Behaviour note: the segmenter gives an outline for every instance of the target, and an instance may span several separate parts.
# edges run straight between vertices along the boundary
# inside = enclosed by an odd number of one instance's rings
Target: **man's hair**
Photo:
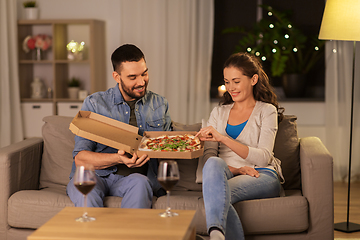
[[[112,54],[111,59],[114,71],[120,71],[121,65],[124,62],[137,62],[144,58],[145,61],[145,57],[143,53],[139,48],[134,45],[130,44],[124,44],[116,49]]]

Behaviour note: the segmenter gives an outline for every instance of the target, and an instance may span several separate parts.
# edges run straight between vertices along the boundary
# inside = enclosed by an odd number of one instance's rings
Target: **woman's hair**
[[[269,78],[263,69],[261,64],[259,60],[254,55],[246,53],[235,53],[230,56],[226,61],[223,68],[235,67],[243,73],[246,77],[252,78],[254,74],[258,74],[258,81],[253,87],[253,93],[255,100],[264,102],[269,103],[273,105],[277,108],[279,123],[283,118],[284,107],[280,107],[277,101],[277,97],[272,88],[269,82]],[[225,105],[233,103],[231,95],[226,91],[220,104]]]

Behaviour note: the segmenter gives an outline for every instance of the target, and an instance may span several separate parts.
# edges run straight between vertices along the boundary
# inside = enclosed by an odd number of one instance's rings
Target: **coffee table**
[[[88,215],[96,218],[96,221],[83,223],[74,220],[83,214],[83,208],[77,207],[66,207],[46,223],[26,238],[29,240],[67,240],[116,239],[120,239],[163,240],[174,240],[178,239],[185,240],[195,240],[196,236],[196,232],[194,220],[195,211],[189,210],[174,210],[180,215],[176,217],[163,218],[158,215],[165,210],[161,209],[132,209],[110,208],[87,208]]]

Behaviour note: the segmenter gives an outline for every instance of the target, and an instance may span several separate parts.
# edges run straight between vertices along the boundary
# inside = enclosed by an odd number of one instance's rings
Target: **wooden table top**
[[[158,215],[165,211],[162,209],[133,209],[111,208],[87,208],[88,215],[97,219],[95,221],[83,223],[74,220],[83,214],[84,209],[79,207],[66,207],[55,216],[29,236],[28,240],[65,240],[117,239],[123,239],[160,240],[195,239],[196,235],[194,219],[195,211],[191,210],[174,210],[180,216],[168,218],[163,218]]]

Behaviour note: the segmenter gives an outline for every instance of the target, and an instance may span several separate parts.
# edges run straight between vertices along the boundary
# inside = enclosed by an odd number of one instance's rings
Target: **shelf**
[[[60,102],[77,102],[81,103],[84,101],[82,100],[77,99],[63,98],[59,98],[55,100],[55,101],[59,103]]]
[[[22,64],[51,64],[54,62],[51,60],[19,60],[19,63]]]
[[[18,20],[18,56],[20,95],[22,106],[23,120],[29,125],[24,131],[24,135],[28,137],[33,135],[31,125],[43,124],[41,118],[46,115],[52,115],[65,114],[72,115],[81,107],[83,100],[68,98],[68,82],[70,78],[75,77],[79,78],[81,83],[81,90],[85,90],[90,94],[100,91],[106,90],[106,80],[105,41],[105,25],[104,21],[91,19],[38,19],[34,20]],[[52,37],[52,47],[42,53],[43,60],[34,60],[33,56],[34,52],[26,53],[23,49],[23,41],[28,36],[34,36],[38,34],[46,34]],[[85,41],[85,48],[83,55],[83,60],[68,60],[66,46],[71,40],[78,41]],[[45,94],[47,97],[47,89],[51,88],[51,98],[36,99],[32,98],[32,83],[37,76],[43,82]],[[38,136],[41,136],[41,126],[36,130]],[[44,113],[39,117],[38,111]]]
[[[31,98],[21,98],[21,102],[39,102],[37,103],[49,102],[49,103],[53,102],[53,99],[51,98],[43,98],[39,99]]]

